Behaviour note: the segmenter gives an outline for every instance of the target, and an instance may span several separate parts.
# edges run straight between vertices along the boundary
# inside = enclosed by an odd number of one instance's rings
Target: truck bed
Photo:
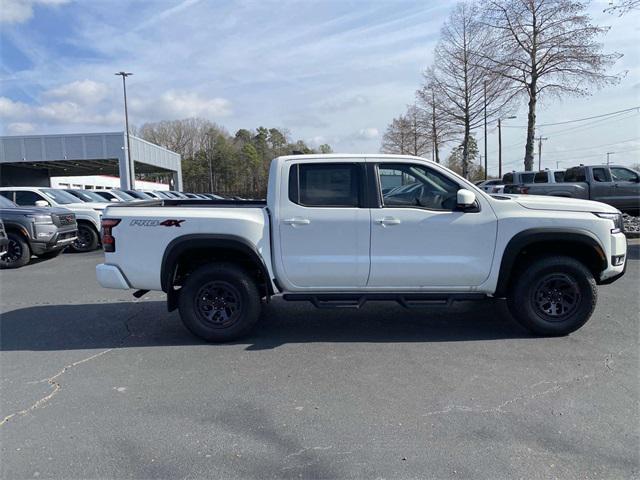
[[[109,206],[116,207],[173,207],[177,206],[198,207],[254,207],[261,208],[267,205],[266,200],[243,200],[227,199],[215,200],[193,199],[160,199],[156,200],[143,200],[134,202],[122,203],[115,203]]]

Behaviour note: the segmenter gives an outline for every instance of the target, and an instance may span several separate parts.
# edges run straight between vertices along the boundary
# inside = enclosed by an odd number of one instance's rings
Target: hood
[[[94,211],[97,210],[101,211],[105,209],[110,203],[92,202],[79,202],[77,203],[73,203],[62,205],[66,208],[74,210],[90,210]]]
[[[64,208],[60,207],[21,207],[19,206],[14,208],[8,208],[0,209],[0,214],[7,215],[20,215],[43,214],[49,214],[53,213],[61,215],[72,213],[69,209]]]
[[[535,210],[566,211],[601,213],[620,213],[616,208],[604,203],[593,201],[579,199],[560,197],[536,195],[507,195],[512,199],[525,208]]]

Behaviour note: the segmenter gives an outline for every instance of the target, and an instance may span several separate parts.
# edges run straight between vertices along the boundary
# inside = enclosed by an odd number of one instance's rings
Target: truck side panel
[[[215,208],[197,207],[187,208],[183,206],[171,207],[122,207],[115,206],[107,208],[102,218],[120,218],[122,220],[112,231],[116,244],[114,253],[105,252],[105,263],[119,267],[131,288],[151,290],[161,290],[161,271],[164,253],[170,242],[182,236],[215,232],[241,237],[251,244],[264,259],[271,279],[273,275],[271,267],[271,250],[269,242],[269,217],[265,208]]]

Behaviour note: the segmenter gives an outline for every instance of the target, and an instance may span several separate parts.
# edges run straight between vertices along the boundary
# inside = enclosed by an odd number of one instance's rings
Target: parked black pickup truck
[[[613,206],[624,212],[637,213],[640,209],[640,173],[624,166],[612,165],[599,165],[587,166],[581,165],[565,170],[563,182],[551,183],[533,183],[505,186],[504,193],[510,193],[553,196],[593,200],[605,203]]]
[[[33,254],[41,258],[50,258],[58,255],[77,238],[77,226],[75,214],[64,208],[56,207],[52,208],[20,207],[0,195],[0,218],[6,232],[7,244],[7,252],[0,257],[0,269],[17,268],[28,264]]]

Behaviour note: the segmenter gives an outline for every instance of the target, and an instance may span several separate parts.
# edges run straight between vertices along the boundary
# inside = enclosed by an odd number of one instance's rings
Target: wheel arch
[[[174,239],[168,245],[163,255],[160,275],[162,290],[171,296],[175,292],[173,288],[177,276],[181,274],[180,268],[184,261],[204,258],[213,261],[220,259],[226,262],[237,263],[255,268],[261,277],[258,287],[263,295],[268,299],[274,292],[270,275],[264,260],[255,247],[242,237],[222,234],[188,234]],[[170,309],[174,302],[170,298]]]
[[[504,297],[507,293],[509,285],[514,273],[522,263],[528,259],[541,254],[560,254],[569,256],[583,262],[599,282],[599,273],[607,268],[607,260],[604,249],[595,235],[587,230],[559,229],[544,229],[529,229],[518,233],[509,241],[503,253],[495,295],[497,297]]]

